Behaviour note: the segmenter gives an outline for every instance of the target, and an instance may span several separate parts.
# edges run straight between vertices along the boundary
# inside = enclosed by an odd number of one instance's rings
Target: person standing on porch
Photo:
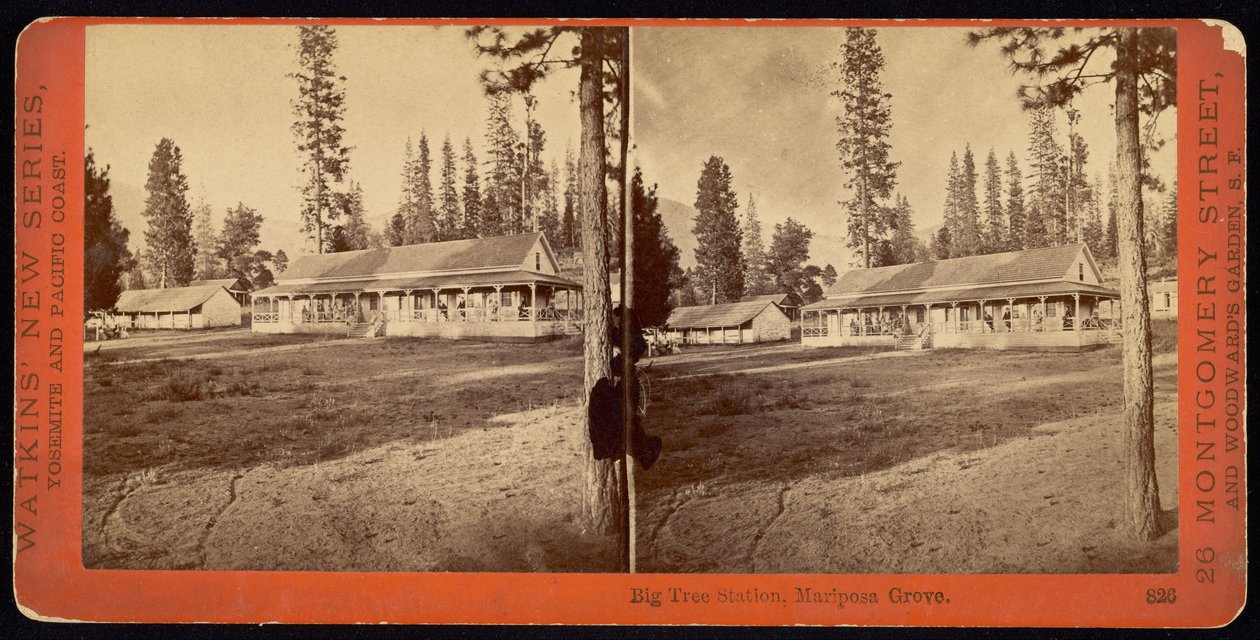
[[[1003,310],[1002,322],[1005,330],[1009,332],[1012,328],[1011,317],[1010,309],[1008,308]]]
[[[1074,321],[1073,312],[1070,306],[1065,309],[1062,322],[1062,327],[1065,329],[1070,329],[1074,328]]]

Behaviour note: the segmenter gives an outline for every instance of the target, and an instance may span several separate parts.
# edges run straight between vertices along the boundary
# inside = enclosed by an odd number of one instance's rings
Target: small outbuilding
[[[682,344],[741,344],[787,340],[791,338],[791,321],[787,313],[770,299],[751,299],[733,303],[681,307],[673,309],[667,321],[667,335],[670,340]]]
[[[1152,318],[1169,319],[1176,319],[1178,315],[1178,301],[1177,278],[1172,278],[1148,283],[1148,296]]]
[[[193,329],[237,326],[241,325],[241,306],[229,290],[219,284],[159,289],[135,289],[122,292],[115,306],[116,316],[125,327],[143,329]]]

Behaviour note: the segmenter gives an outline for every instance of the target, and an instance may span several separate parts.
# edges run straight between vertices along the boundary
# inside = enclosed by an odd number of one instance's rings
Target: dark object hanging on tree
[[[620,382],[615,385],[606,378],[601,378],[592,390],[590,398],[588,422],[594,457],[598,460],[623,457],[624,453],[621,402],[623,390]],[[648,436],[643,428],[641,415],[636,407],[632,429],[631,454],[640,464],[644,470],[650,469],[658,458],[662,449],[662,439],[657,436]],[[634,390],[635,405],[639,404],[639,387]]]

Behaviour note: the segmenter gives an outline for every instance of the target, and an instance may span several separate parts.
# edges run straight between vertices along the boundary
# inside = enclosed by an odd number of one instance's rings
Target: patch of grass
[[[97,384],[103,387],[112,387],[114,383],[113,377],[101,377],[96,380]]]
[[[255,380],[234,380],[224,388],[223,395],[236,396],[254,396],[259,395],[262,389],[260,383]]]
[[[1152,335],[1152,349],[1154,353],[1175,353],[1177,350],[1177,319],[1152,319],[1151,323]]]
[[[203,373],[197,373],[181,369],[176,369],[169,374],[164,386],[158,389],[162,399],[174,402],[182,402],[202,400],[209,396],[208,377]]]
[[[148,424],[160,424],[174,419],[180,416],[183,411],[180,406],[166,404],[155,407],[149,409],[145,415],[145,422]]]

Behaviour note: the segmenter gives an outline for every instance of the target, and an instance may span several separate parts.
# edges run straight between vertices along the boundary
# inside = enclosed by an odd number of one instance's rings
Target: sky
[[[261,249],[283,249],[291,256],[312,250],[300,230],[301,157],[290,129],[297,82],[285,75],[296,70],[296,25],[102,25],[87,28],[85,107],[87,145],[94,150],[98,165],[108,164],[120,217],[131,233],[133,249],[142,242],[145,225],[141,212],[148,162],[160,138],[171,137],[181,149],[193,206],[202,198],[212,206],[216,224],[221,224],[225,211],[239,202],[258,210],[264,216]],[[368,219],[378,230],[399,203],[405,140],[426,131],[435,167],[432,175],[436,185],[442,140],[449,133],[456,150],[462,185],[462,143],[470,135],[480,161],[488,159],[482,149],[487,105],[477,75],[493,63],[476,55],[461,27],[401,26],[337,26],[336,68],[346,78],[345,143],[351,146],[349,179],[362,183]],[[560,70],[537,87],[536,117],[548,135],[543,160],[562,163],[565,146],[578,144],[579,118],[573,93],[577,83],[577,70]],[[515,113],[519,132],[524,132],[524,110],[517,98]]]
[[[841,106],[830,94],[837,86],[832,64],[841,60],[843,28],[747,26],[739,27],[660,27],[635,29],[632,39],[632,129],[636,158],[648,183],[657,183],[659,196],[692,205],[702,165],[711,154],[721,156],[731,168],[742,211],[753,193],[767,243],[775,224],[793,216],[816,232],[811,258],[820,265],[830,263],[843,272],[851,259],[841,242],[846,230],[838,201],[849,198],[835,148],[837,137],[835,121]],[[879,29],[877,39],[887,62],[882,76],[885,90],[891,94],[892,130],[888,140],[893,161],[900,161],[897,191],[909,197],[917,229],[941,224],[950,155],[970,142],[980,173],[991,148],[1005,169],[1007,153],[1014,150],[1026,174],[1027,118],[1015,96],[1022,79],[1012,75],[996,44],[966,45],[966,28],[893,26]],[[1082,114],[1078,128],[1091,148],[1087,172],[1105,177],[1109,160],[1114,154],[1113,86],[1090,87],[1075,103]],[[1153,169],[1171,184],[1175,171],[1175,114],[1171,111],[1160,116],[1159,132],[1170,142],[1151,159]],[[1060,113],[1060,143],[1066,145],[1066,117]],[[1110,61],[1099,57],[1090,64],[1110,65]]]

